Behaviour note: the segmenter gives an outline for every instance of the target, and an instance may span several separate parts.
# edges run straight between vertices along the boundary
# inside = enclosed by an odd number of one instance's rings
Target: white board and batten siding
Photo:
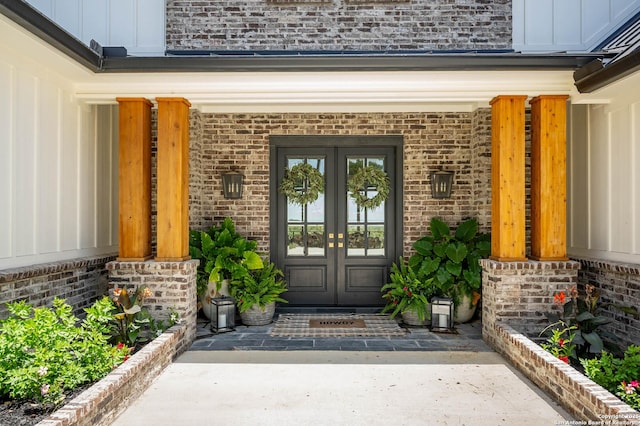
[[[606,39],[611,33],[632,16],[640,11],[640,0],[513,0],[513,47],[515,51],[530,52],[536,52],[591,51]]]
[[[51,76],[45,65],[38,68],[20,65],[5,56],[0,58],[0,208],[0,270],[4,269],[75,258],[117,252],[117,107],[110,105],[85,105],[74,98],[71,84]]]
[[[626,263],[640,264],[640,167],[640,100],[631,96],[632,91],[617,98],[612,98],[610,104],[590,105],[573,105],[571,109],[571,123],[568,156],[569,177],[568,220],[568,254],[584,257],[598,258]]]
[[[159,56],[164,55],[165,47],[165,1],[161,0],[26,0],[29,4],[77,38],[88,45],[93,38],[103,46],[126,46],[129,55],[140,56]]]

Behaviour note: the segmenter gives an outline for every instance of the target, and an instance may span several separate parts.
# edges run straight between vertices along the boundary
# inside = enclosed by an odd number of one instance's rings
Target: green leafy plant
[[[490,238],[489,234],[478,233],[478,221],[473,218],[466,220],[459,225],[453,234],[448,225],[440,219],[433,217],[430,223],[430,234],[419,239],[412,245],[416,252],[409,260],[409,266],[416,274],[419,280],[433,280],[435,285],[440,289],[440,295],[452,297],[455,304],[459,304],[464,295],[470,296],[472,305],[477,303],[481,290],[481,276],[482,270],[478,260],[489,256],[491,248]]]
[[[231,281],[230,292],[232,296],[235,300],[240,313],[245,312],[256,304],[262,308],[273,302],[279,302],[286,303],[288,302],[279,295],[287,291],[286,282],[281,278],[284,276],[283,272],[270,262],[265,262],[265,266],[262,269],[250,270],[242,268],[237,268]]]
[[[190,230],[189,249],[191,258],[200,260],[197,272],[197,294],[202,297],[206,292],[209,281],[216,282],[218,292],[220,289],[222,279],[231,279],[236,268],[241,267],[251,270],[261,269],[264,265],[261,256],[256,252],[257,242],[246,239],[236,232],[234,222],[229,218],[225,218],[217,228],[213,226],[206,231]]]
[[[575,345],[572,340],[575,338],[575,331],[576,327],[568,327],[564,328],[553,328],[552,335],[548,338],[546,343],[542,343],[540,346],[554,356],[566,363],[570,363],[570,359],[577,360],[576,356]],[[549,327],[556,326],[554,324]]]
[[[408,311],[412,311],[416,313],[420,321],[430,319],[429,298],[437,293],[437,287],[433,286],[433,278],[424,280],[420,279],[414,270],[413,271],[401,257],[398,262],[392,265],[392,271],[390,275],[390,283],[385,284],[380,290],[384,293],[382,297],[386,300],[386,304],[382,311],[384,313],[391,311],[391,318]]]
[[[112,301],[113,303],[112,308],[109,313],[112,326],[111,331],[116,343],[121,343],[133,348],[156,337],[168,328],[172,326],[178,321],[177,314],[173,311],[167,322],[155,320],[143,306],[144,300],[152,295],[150,289],[146,287],[140,287],[133,291],[129,291],[125,288],[114,288]]]
[[[640,379],[640,346],[630,345],[625,351],[622,357],[616,357],[611,353],[604,350],[599,357],[587,359],[580,359],[581,363],[586,375],[592,380],[611,392],[615,394],[622,382],[629,382]]]
[[[612,320],[599,314],[600,310],[605,306],[611,306],[633,314],[633,309],[611,304],[605,304],[599,305],[600,295],[593,285],[586,284],[584,294],[579,294],[577,287],[573,286],[567,290],[554,293],[554,304],[561,307],[561,313],[549,312],[545,314],[548,320],[553,324],[558,324],[561,328],[576,327],[573,343],[575,343],[578,357],[591,357],[602,352],[606,345],[610,351],[620,353],[620,349],[612,343],[613,337],[600,327],[611,322]],[[604,341],[602,337],[609,338]]]
[[[55,406],[64,400],[64,392],[80,385],[98,380],[124,361],[129,354],[129,349],[123,345],[115,346],[109,343],[110,334],[105,332],[109,327],[95,316],[104,306],[93,309],[88,307],[86,319],[81,322],[72,313],[72,308],[61,299],[55,298],[52,308],[41,307],[35,309],[23,301],[6,304],[10,315],[7,319],[0,322],[0,396],[21,400],[29,400],[38,402],[44,406],[48,404]]]

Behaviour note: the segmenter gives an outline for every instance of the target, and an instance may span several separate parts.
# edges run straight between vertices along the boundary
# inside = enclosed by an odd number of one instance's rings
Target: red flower
[[[124,359],[123,357],[123,362],[127,361],[129,359],[129,355],[127,355],[129,354],[125,355]]]
[[[406,291],[404,292],[408,291],[408,287],[406,285],[404,288],[403,286],[403,291]]]
[[[563,305],[565,302],[566,294],[563,292],[559,292],[555,294],[554,295],[554,303],[557,305]]]
[[[560,338],[558,341],[558,345],[561,347],[564,347],[565,342],[564,339]]]
[[[124,348],[124,343],[120,342],[119,344],[118,342],[117,349],[119,350],[123,348]]]
[[[569,362],[569,358],[566,356],[559,356],[558,358],[562,361],[568,364]]]
[[[410,291],[408,291],[407,294],[410,298],[411,297],[413,293]]]

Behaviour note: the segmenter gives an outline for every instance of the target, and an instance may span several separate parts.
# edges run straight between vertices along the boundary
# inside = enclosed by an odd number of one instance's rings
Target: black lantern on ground
[[[235,301],[232,297],[225,296],[218,298],[211,298],[210,309],[211,330],[217,333],[222,332],[231,331],[235,329]]]
[[[451,190],[453,179],[454,173],[447,171],[439,171],[431,174],[431,183],[432,197],[437,199],[450,198],[451,196]]]
[[[438,332],[452,332],[454,325],[454,304],[452,298],[440,297],[433,297],[431,303],[431,330]]]
[[[225,199],[238,199],[242,197],[242,193],[244,176],[240,173],[234,172],[224,173],[222,176],[223,191]]]

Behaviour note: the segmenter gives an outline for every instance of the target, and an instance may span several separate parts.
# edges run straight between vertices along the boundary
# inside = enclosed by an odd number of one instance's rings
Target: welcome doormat
[[[406,336],[407,331],[399,326],[397,321],[390,319],[389,315],[377,314],[350,314],[280,314],[271,331],[271,336],[278,337],[402,337]]]

